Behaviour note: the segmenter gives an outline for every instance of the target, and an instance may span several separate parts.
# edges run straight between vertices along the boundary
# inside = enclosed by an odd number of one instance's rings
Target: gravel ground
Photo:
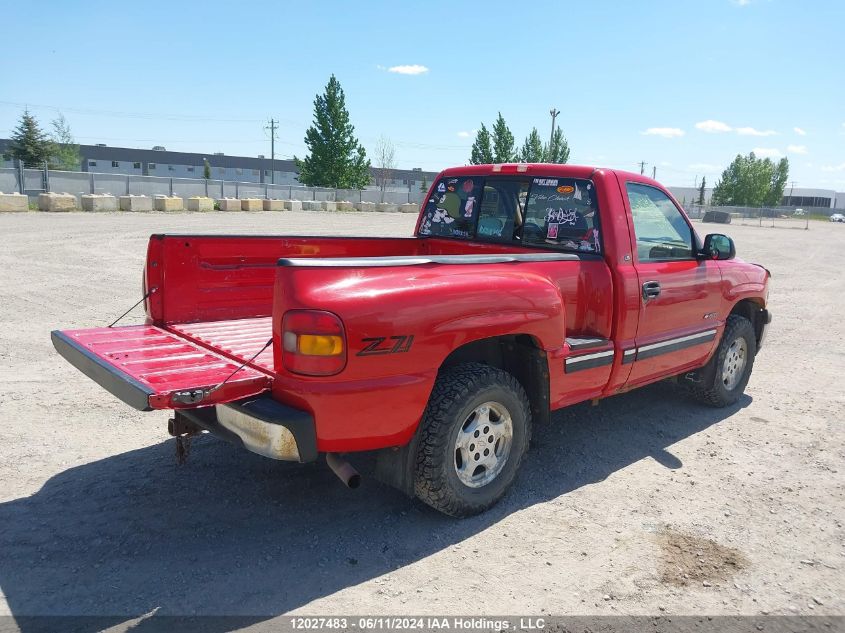
[[[174,442],[166,433],[167,413],[139,413],[122,404],[59,358],[49,342],[50,329],[105,325],[138,299],[147,236],[158,231],[374,235],[410,235],[415,217],[397,214],[29,214],[0,216],[4,241],[0,262],[0,614],[94,614],[118,616],[116,621],[157,610],[159,614],[248,614],[267,618],[290,612],[317,614],[845,614],[843,459],[843,397],[845,280],[842,272],[845,226],[812,223],[809,231],[738,226],[723,227],[737,240],[739,256],[768,265],[774,275],[771,309],[775,319],[745,396],[735,407],[716,411],[689,402],[670,385],[662,384],[555,414],[553,424],[536,430],[536,440],[514,488],[495,510],[465,521],[446,518],[368,478],[358,491],[344,490],[324,464],[298,465],[272,462],[207,436],[195,439],[187,464],[176,464]]]

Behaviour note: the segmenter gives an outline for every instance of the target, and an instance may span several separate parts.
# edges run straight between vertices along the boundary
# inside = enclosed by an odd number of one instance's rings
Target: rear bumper
[[[305,462],[315,461],[318,457],[316,430],[313,416],[309,413],[283,404],[268,396],[258,396],[211,407],[177,411],[176,415],[181,416],[208,431],[263,456],[279,460]]]

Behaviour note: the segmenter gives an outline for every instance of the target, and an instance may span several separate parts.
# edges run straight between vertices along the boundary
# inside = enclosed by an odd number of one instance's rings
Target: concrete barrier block
[[[354,205],[357,210],[363,212],[371,212],[375,211],[375,207],[376,207],[375,203],[369,202],[359,202]]]
[[[262,199],[254,198],[248,198],[244,199],[241,199],[241,209],[244,211],[259,211],[263,210]]]
[[[117,200],[113,195],[105,194],[85,194],[80,197],[81,206],[83,211],[93,212],[106,211],[115,211],[118,209]]]
[[[338,211],[355,211],[354,203],[347,201],[340,201],[336,203],[336,207]]]
[[[202,212],[214,211],[214,199],[207,197],[195,196],[187,199],[185,203],[187,211]]]
[[[140,212],[148,212],[153,210],[153,201],[150,197],[142,195],[125,195],[119,197],[119,207],[121,211]]]
[[[378,212],[398,212],[399,210],[398,205],[390,203],[375,203],[375,210]]]
[[[76,196],[68,193],[54,193],[41,193],[38,197],[38,207],[40,211],[56,212],[73,211],[78,208]]]
[[[222,198],[217,200],[219,210],[224,211],[241,211],[241,201],[236,198]]]
[[[284,202],[286,201],[275,199],[263,199],[263,210],[268,211],[283,211],[285,208]]]
[[[156,211],[172,212],[183,211],[184,209],[184,202],[182,198],[177,196],[156,195],[154,201],[154,207]]]
[[[332,201],[321,201],[321,210],[328,211],[336,211],[337,207],[336,202]]]
[[[290,211],[302,211],[303,209],[302,205],[302,201],[298,200],[283,200],[285,210]]]
[[[0,212],[9,212],[28,211],[29,207],[28,196],[17,193],[6,193],[0,192]]]
[[[414,203],[408,203],[399,205],[399,211],[403,213],[411,213],[418,214],[420,210],[420,206]]]
[[[311,201],[305,200],[307,201],[302,201],[302,210],[322,210],[321,201]]]

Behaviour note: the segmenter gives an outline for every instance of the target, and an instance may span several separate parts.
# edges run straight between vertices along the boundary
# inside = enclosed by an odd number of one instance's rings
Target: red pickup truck
[[[579,166],[540,164],[503,164],[446,169],[437,177],[423,205],[413,238],[152,235],[143,276],[146,325],[52,332],[53,345],[64,358],[119,398],[139,410],[173,409],[169,432],[177,437],[207,430],[270,458],[308,462],[325,453],[330,466],[351,486],[359,480],[341,454],[377,450],[376,475],[446,514],[463,517],[490,508],[510,486],[528,447],[532,424],[547,421],[551,411],[585,400],[595,400],[674,376],[704,403],[721,407],[735,402],[744,391],[771,316],[766,308],[770,274],[765,268],[738,260],[731,238],[716,233],[700,239],[678,203],[659,183],[638,174]]]

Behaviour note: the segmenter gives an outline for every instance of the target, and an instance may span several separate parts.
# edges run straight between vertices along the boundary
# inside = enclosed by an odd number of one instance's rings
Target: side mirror
[[[726,260],[733,259],[736,255],[735,244],[731,238],[722,234],[708,234],[705,238],[703,247],[700,255],[703,259]]]

